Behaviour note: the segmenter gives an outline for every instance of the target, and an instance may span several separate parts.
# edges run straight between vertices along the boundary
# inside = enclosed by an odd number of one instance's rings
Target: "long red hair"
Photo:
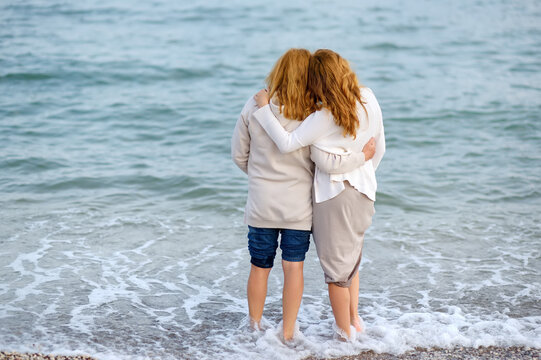
[[[312,112],[310,101],[307,91],[308,69],[311,55],[309,51],[305,49],[291,49],[286,52],[278,59],[266,80],[270,98],[276,97],[281,107],[281,111],[286,118],[302,121]]]
[[[308,89],[311,105],[312,103],[312,111],[319,110],[326,108],[332,113],[335,123],[344,129],[343,134],[345,136],[350,135],[355,137],[359,126],[359,120],[357,114],[357,101],[366,110],[361,99],[360,86],[356,75],[352,70],[348,62],[337,53],[331,50],[325,49],[319,49],[311,56],[308,68]]]

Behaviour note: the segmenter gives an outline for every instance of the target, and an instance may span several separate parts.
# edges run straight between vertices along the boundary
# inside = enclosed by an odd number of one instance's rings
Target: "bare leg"
[[[350,307],[349,305],[351,320],[350,318],[351,323],[355,328],[357,332],[363,331],[360,321],[358,313],[358,309],[359,287],[359,273],[357,272],[353,278],[351,284],[349,288],[350,298]]]
[[[282,265],[284,273],[283,302],[283,334],[285,340],[291,340],[294,334],[295,324],[299,308],[302,300],[303,288],[304,284],[303,279],[303,266],[304,262],[291,262],[282,260]]]
[[[259,329],[259,325],[263,312],[267,291],[267,286],[268,278],[271,268],[260,268],[252,264],[247,286],[247,293],[249,312],[251,326],[255,329]]]
[[[344,287],[340,287],[332,283],[328,284],[329,296],[333,312],[337,326],[350,338],[350,295],[349,288]]]

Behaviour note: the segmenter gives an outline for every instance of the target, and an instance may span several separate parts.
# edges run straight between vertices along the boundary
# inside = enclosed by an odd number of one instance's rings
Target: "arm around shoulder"
[[[322,115],[318,115],[319,112],[312,113],[307,117],[297,129],[290,133],[285,130],[271,110],[269,105],[265,105],[254,113],[255,118],[267,133],[282,153],[288,153],[312,144],[318,139],[326,134],[328,130],[325,122],[320,119]]]

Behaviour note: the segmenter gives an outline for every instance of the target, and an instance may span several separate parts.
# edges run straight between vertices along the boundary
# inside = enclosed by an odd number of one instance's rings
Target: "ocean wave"
[[[149,191],[161,193],[168,193],[172,192],[185,193],[192,193],[193,189],[198,186],[199,181],[194,177],[184,175],[164,177],[160,177],[152,175],[113,175],[111,176],[79,176],[75,177],[50,179],[46,182],[15,184],[12,183],[5,186],[12,192],[33,192],[38,193],[65,192],[73,190],[116,189],[120,191],[131,188],[135,191]]]
[[[38,157],[29,157],[27,158],[12,158],[4,159],[0,160],[0,169],[7,171],[14,171],[21,174],[26,174],[46,171],[61,168],[65,168],[69,166],[65,161],[55,160]]]
[[[215,76],[217,71],[231,71],[232,68],[225,67],[221,65],[213,66],[206,68],[183,68],[175,67],[171,68],[135,62],[96,62],[72,61],[66,62],[65,60],[59,64],[60,70],[44,72],[29,72],[9,73],[0,75],[0,84],[5,83],[5,84],[22,82],[35,82],[57,80],[67,81],[72,84],[83,83],[89,85],[111,85],[125,82],[129,83],[144,84],[150,84],[158,82],[187,81],[196,81],[210,78]]]
[[[366,45],[364,48],[367,50],[397,50],[395,51],[402,50],[416,50],[421,49],[421,47],[415,46],[410,46],[400,45],[395,43],[389,42],[381,42],[379,43],[372,44],[370,45]]]
[[[25,72],[21,73],[8,73],[0,76],[0,83],[4,82],[17,81],[37,81],[48,80],[54,78],[54,74],[48,73],[36,73]]]

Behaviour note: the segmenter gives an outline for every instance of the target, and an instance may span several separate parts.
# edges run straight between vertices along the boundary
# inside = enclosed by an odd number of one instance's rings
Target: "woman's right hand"
[[[365,161],[367,161],[371,159],[374,156],[376,147],[375,139],[376,138],[372,137],[370,139],[365,145],[362,150],[365,156]]]
[[[263,89],[258,92],[258,93],[254,95],[254,98],[259,108],[260,108],[268,104],[269,102],[269,98],[267,89]]]

